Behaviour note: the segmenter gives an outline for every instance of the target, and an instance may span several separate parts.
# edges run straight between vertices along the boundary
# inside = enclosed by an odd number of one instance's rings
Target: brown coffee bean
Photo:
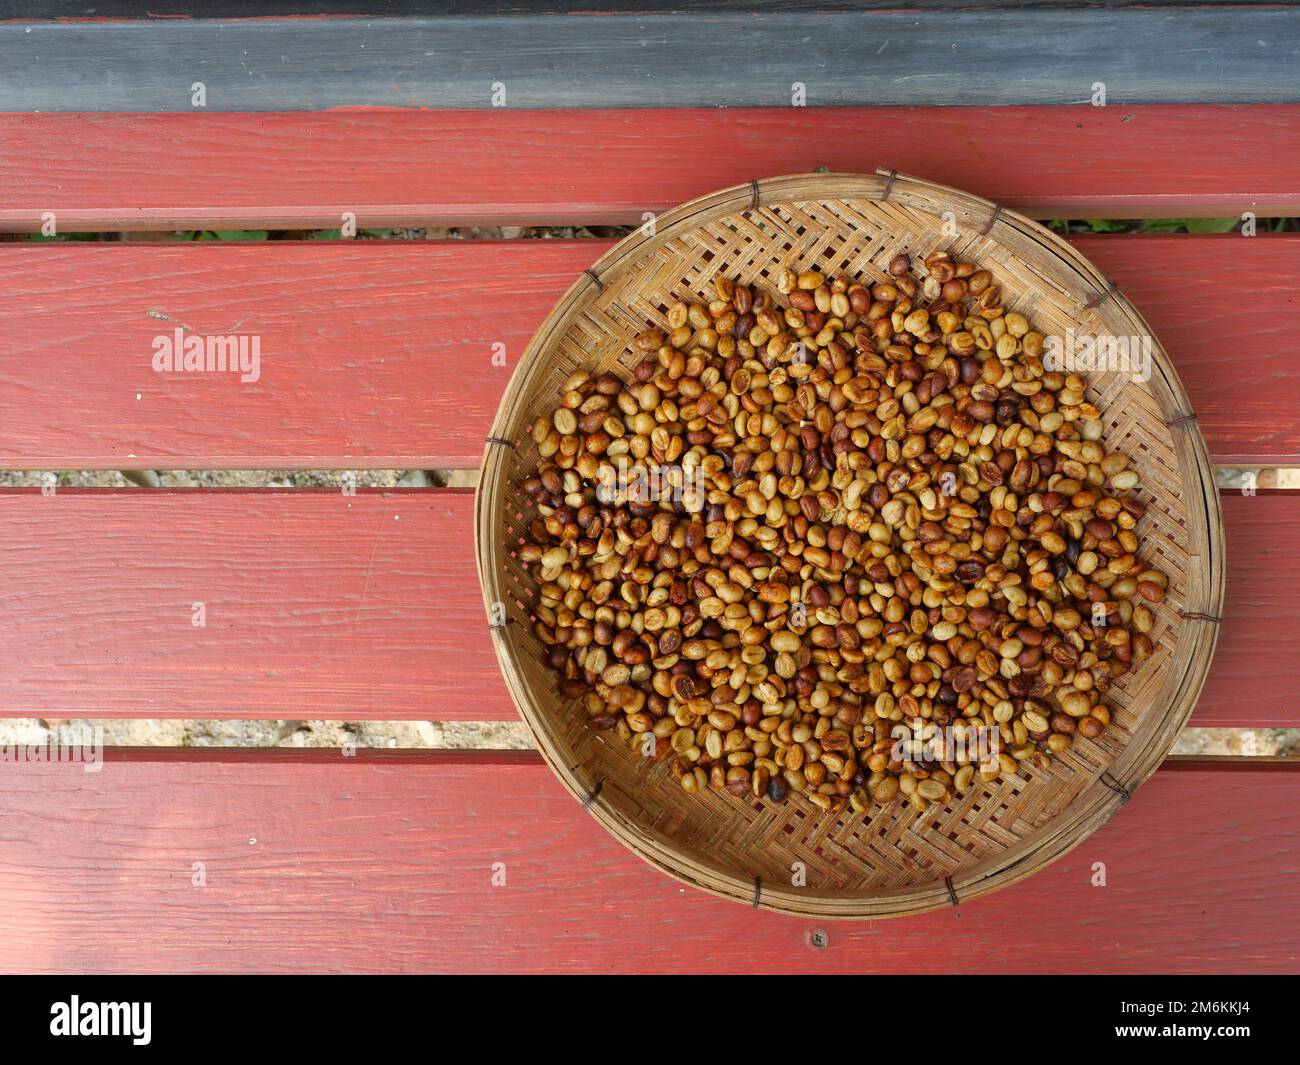
[[[1077,722],[1077,728],[1079,733],[1087,738],[1092,739],[1100,736],[1104,729],[1104,724],[1097,718],[1090,716],[1086,716]]]

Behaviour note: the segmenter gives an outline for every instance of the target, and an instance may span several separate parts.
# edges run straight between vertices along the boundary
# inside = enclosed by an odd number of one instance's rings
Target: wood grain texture
[[[0,716],[508,720],[516,718],[494,657],[474,566],[471,494],[463,489],[388,492],[242,491],[62,491],[50,499],[30,490],[0,491],[0,544],[4,544],[4,582],[0,586],[0,640],[7,662],[0,674]],[[1299,726],[1300,659],[1292,652],[1294,602],[1300,597],[1300,494],[1224,495],[1228,568],[1225,618],[1213,668],[1191,724],[1215,727]],[[191,624],[195,602],[205,603],[206,626]]]
[[[186,756],[121,761],[110,750],[98,774],[75,764],[9,764],[0,775],[0,798],[7,815],[0,830],[0,906],[6,916],[0,967],[9,972],[872,972],[1297,972],[1300,917],[1288,886],[1300,872],[1300,795],[1294,771],[1269,767],[1214,769],[1197,766],[1162,769],[1098,833],[1044,872],[989,898],[914,919],[823,924],[748,910],[686,889],[639,861],[604,833],[534,757],[469,752],[445,758],[277,758],[273,761]],[[1091,886],[1097,862],[1105,865],[1106,887]],[[829,938],[825,949],[813,947],[810,933],[820,928]],[[196,862],[202,862],[206,886],[192,886]],[[493,887],[494,862],[506,881]]]
[[[555,301],[597,254],[589,242],[447,243],[376,242],[321,244],[0,246],[0,424],[5,425],[0,465],[59,468],[259,467],[346,468],[424,468],[477,465],[500,394],[532,331]],[[152,337],[171,334],[182,323],[199,334],[249,332],[261,336],[260,380],[243,384],[233,375],[159,374],[152,369]],[[504,344],[505,366],[492,365],[495,343]]]
[[[1176,9],[1050,10],[933,10],[692,14],[292,19],[0,24],[0,111],[191,111],[193,82],[207,86],[206,109],[214,111],[278,111],[377,106],[483,108],[491,106],[494,81],[507,86],[507,107],[581,107],[790,106],[794,83],[805,84],[808,106],[883,104],[1088,104],[1095,82],[1105,82],[1110,104],[1295,102],[1300,88],[1292,75],[1300,52],[1300,11],[1287,7],[1246,7],[1227,15],[1204,5]]]
[[[492,654],[473,559],[469,492],[449,490],[381,493],[254,492],[69,493],[0,496],[0,542],[5,544],[6,587],[0,591],[0,642],[17,660],[0,681],[0,702],[7,716],[22,716],[19,708],[62,707],[59,718],[115,710],[137,717],[267,717],[508,719],[514,717]],[[192,625],[194,603],[204,603],[206,625]]]
[[[779,148],[779,172],[811,171],[822,164],[837,172],[870,172],[881,164],[963,188],[1035,217],[1144,217],[1300,213],[1300,106],[1171,106],[1057,107],[813,108],[653,111],[420,111],[242,114],[0,114],[0,231],[38,231],[45,212],[54,212],[60,231],[188,228],[338,228],[343,212],[354,212],[360,227],[485,224],[642,223],[644,211],[658,212],[702,194],[773,173],[773,148]]]
[[[243,468],[416,468],[477,466],[505,383],[537,326],[577,276],[610,246],[602,241],[274,243],[0,245],[0,469]],[[1300,464],[1300,371],[1293,348],[1300,324],[1294,277],[1300,237],[1172,236],[1085,236],[1073,242],[1134,301],[1174,360],[1216,463],[1243,466]],[[182,324],[199,333],[251,332],[261,337],[260,380],[242,384],[234,375],[159,374],[152,369],[152,339]],[[495,344],[503,344],[505,366],[492,363]]]

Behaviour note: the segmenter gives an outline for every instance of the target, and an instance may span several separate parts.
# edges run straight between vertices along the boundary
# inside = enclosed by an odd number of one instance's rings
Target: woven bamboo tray
[[[1151,335],[1150,329],[1126,298],[1069,245],[1045,228],[979,197],[884,170],[869,176],[825,174],[779,177],[730,188],[679,206],[616,245],[576,281],[538,330],[504,394],[486,450],[476,502],[477,562],[500,664],[513,699],[553,772],[601,824],[642,858],[684,882],[747,905],[816,918],[881,918],[959,904],[1025,878],[1070,850],[1108,819],[1165,758],[1197,700],[1213,654],[1223,595],[1223,522],[1208,455],[1181,383],[1164,351],[1153,339],[1153,375],[1145,384],[1117,372],[1090,374],[1089,398],[1102,410],[1106,448],[1127,452],[1140,475],[1142,555],[1169,576],[1169,594],[1155,612],[1154,656],[1109,690],[1113,724],[1094,742],[1080,737],[1044,771],[1023,763],[1017,775],[980,785],[918,816],[905,802],[825,813],[795,792],[782,804],[723,793],[686,794],[664,764],[651,763],[614,736],[590,731],[583,708],[561,700],[530,625],[531,578],[513,555],[529,520],[517,488],[536,458],[528,429],[534,417],[555,407],[562,382],[576,369],[628,373],[639,357],[629,350],[632,337],[650,324],[661,325],[673,300],[700,300],[719,273],[771,290],[782,267],[844,272],[869,284],[886,277],[885,266],[901,251],[918,260],[938,248],[992,271],[1006,301],[1044,334]]]

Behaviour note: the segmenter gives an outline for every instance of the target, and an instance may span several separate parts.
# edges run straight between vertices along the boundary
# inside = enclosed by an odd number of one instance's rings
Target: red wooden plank
[[[537,325],[559,296],[608,243],[572,241],[450,242],[0,246],[0,468],[414,468],[477,466],[500,394]],[[1081,238],[1076,245],[1133,296],[1178,366],[1216,461],[1225,465],[1300,464],[1300,382],[1293,345],[1300,332],[1300,305],[1295,296],[1298,237],[1167,236]],[[234,375],[160,374],[153,369],[154,337],[172,334],[180,322],[200,333],[252,333],[260,338],[259,380],[243,383]]]
[[[489,641],[474,565],[470,492],[448,491],[383,493],[110,493],[0,496],[0,542],[6,545],[0,600],[0,642],[14,666],[0,672],[0,705],[9,717],[43,710],[54,717],[120,713],[143,717],[269,717],[509,719],[514,716]],[[194,603],[204,603],[204,627],[193,625]]]
[[[299,467],[304,468],[476,466],[500,395],[536,324],[599,251],[589,243],[376,242],[330,245],[0,246],[0,425],[4,425],[0,466],[11,468]],[[260,379],[244,383],[235,375],[160,374],[153,369],[154,337],[172,336],[179,322],[202,334],[249,333],[260,337]],[[508,366],[493,366],[494,343],[504,343]]]
[[[173,228],[338,228],[343,212],[354,212],[361,226],[641,221],[641,215],[750,178],[815,169],[868,173],[882,164],[966,189],[1038,217],[1136,217],[1297,213],[1300,208],[1300,106],[1165,106],[945,108],[830,108],[585,111],[511,110],[282,114],[0,114],[0,230],[39,230],[44,212],[54,212],[61,230]]]
[[[1169,767],[1157,773],[1106,826],[1057,863],[1019,885],[953,910],[885,922],[815,922],[756,911],[684,888],[627,852],[587,816],[540,762],[509,756],[377,760],[362,758],[118,761],[110,750],[98,774],[71,763],[5,765],[0,784],[6,816],[0,858],[0,909],[6,916],[0,966],[6,972],[745,972],[1300,972],[1300,916],[1291,887],[1300,871],[1300,792],[1293,769]],[[1092,887],[1097,862],[1105,864],[1106,887]],[[810,942],[815,928],[829,936],[824,950]],[[200,862],[204,886],[193,885]]]
[[[474,566],[470,493],[461,489],[353,495],[326,492],[62,492],[54,497],[12,490],[0,493],[0,542],[5,548],[0,584],[0,644],[6,659],[0,674],[0,715],[485,720],[515,717],[491,648]],[[1206,690],[1192,720],[1197,726],[1299,726],[1300,657],[1294,647],[1294,603],[1300,595],[1300,495],[1226,496],[1228,574],[1224,629]],[[191,624],[195,602],[204,603],[206,626]]]

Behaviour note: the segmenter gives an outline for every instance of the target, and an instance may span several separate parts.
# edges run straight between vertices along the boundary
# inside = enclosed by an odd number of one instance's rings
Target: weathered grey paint
[[[1300,8],[1219,6],[1181,9],[878,11],[779,14],[605,15],[0,24],[0,111],[191,111],[191,85],[204,82],[207,110],[302,110],[373,105],[437,108],[488,108],[495,82],[504,83],[508,107],[791,106],[793,83],[804,84],[807,105],[945,105],[1088,104],[1095,83],[1105,82],[1108,104],[1183,102],[1279,102],[1300,100]]]

